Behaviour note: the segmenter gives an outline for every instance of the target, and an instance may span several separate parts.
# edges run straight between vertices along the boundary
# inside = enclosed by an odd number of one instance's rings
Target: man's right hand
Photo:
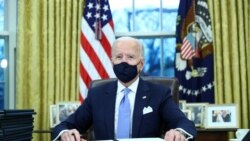
[[[83,139],[82,139],[79,132],[75,129],[71,129],[73,130],[70,130],[63,132],[61,136],[60,135],[61,141],[87,141]]]

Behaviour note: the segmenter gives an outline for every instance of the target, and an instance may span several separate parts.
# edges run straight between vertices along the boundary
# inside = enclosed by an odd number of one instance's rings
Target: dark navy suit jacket
[[[165,131],[169,129],[181,128],[189,133],[194,136],[196,136],[196,130],[194,124],[186,118],[184,114],[180,111],[178,106],[174,102],[170,94],[170,90],[164,86],[159,85],[148,82],[141,79],[140,78],[136,94],[135,101],[133,117],[132,134],[132,138],[149,137],[160,137],[163,133],[162,127],[165,127]],[[53,138],[57,137],[60,132],[65,129],[77,129],[81,133],[85,133],[92,125],[94,130],[95,135],[95,139],[100,140],[113,139],[115,138],[114,129],[114,121],[115,107],[117,88],[117,81],[114,81],[101,86],[96,87],[89,90],[88,95],[84,102],[76,111],[64,121],[55,127],[53,131]],[[150,106],[153,110],[151,113],[143,114],[143,108]]]

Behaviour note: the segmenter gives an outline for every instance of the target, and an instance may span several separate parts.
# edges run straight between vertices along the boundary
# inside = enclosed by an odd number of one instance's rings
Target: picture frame
[[[205,117],[206,108],[208,104],[209,103],[186,103],[185,107],[186,109],[191,111],[191,116],[190,120],[193,121],[196,127],[204,127],[205,122],[206,118],[205,119],[206,115]]]
[[[57,105],[57,110],[58,108],[57,113],[58,111],[57,116],[57,123],[59,123],[63,121],[70,115],[75,112],[78,107],[80,106],[80,102],[59,102]]]
[[[50,112],[50,127],[53,128],[58,124],[57,121],[57,116],[58,114],[57,109],[58,111],[57,105],[50,105],[50,110],[49,108]]]
[[[190,120],[191,120],[191,110],[183,109],[182,111],[186,117]]]
[[[186,100],[179,100],[179,107],[181,110],[185,110]]]
[[[207,106],[206,113],[207,118],[206,123],[205,129],[206,128],[238,128],[239,123],[238,122],[238,106],[235,104],[211,104]]]

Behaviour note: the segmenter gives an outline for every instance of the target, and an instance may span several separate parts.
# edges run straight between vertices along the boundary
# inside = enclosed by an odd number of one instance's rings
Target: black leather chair
[[[152,77],[146,76],[141,78],[147,81],[149,81],[153,83],[158,83],[170,88],[171,89],[171,93],[173,97],[173,99],[178,105],[179,101],[179,93],[178,91],[179,87],[179,83],[177,79],[176,78],[172,78],[156,77]],[[91,88],[102,85],[108,82],[112,81],[116,81],[118,79],[114,78],[110,78],[112,79],[103,79],[95,80],[91,82],[90,87]],[[95,140],[94,133],[92,127],[87,131],[87,136],[88,140]]]
[[[147,81],[149,81],[153,83],[158,83],[170,88],[171,89],[171,93],[175,102],[178,104],[179,102],[179,91],[178,93],[179,84],[178,80],[175,78],[168,78],[160,77],[146,76],[141,78]],[[112,81],[116,81],[118,79],[114,78],[110,78],[112,79],[101,79],[92,81],[91,86],[90,84],[90,88],[96,87],[97,86],[102,85],[108,82]]]

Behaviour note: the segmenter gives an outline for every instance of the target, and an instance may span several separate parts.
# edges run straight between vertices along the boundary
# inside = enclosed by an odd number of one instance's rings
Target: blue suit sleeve
[[[91,95],[89,91],[88,97],[85,100],[83,104],[72,114],[65,120],[58,124],[53,130],[52,137],[53,139],[57,137],[62,130],[72,129],[76,129],[82,134],[87,131],[92,124],[92,119],[91,104]]]
[[[184,130],[190,134],[195,137],[197,133],[196,134],[196,129],[193,122],[189,120],[179,108],[179,107],[173,100],[171,94],[170,96],[170,91],[169,89],[164,92],[165,93],[162,98],[163,100],[161,107],[162,115],[162,117],[165,123],[165,130],[180,128]]]

